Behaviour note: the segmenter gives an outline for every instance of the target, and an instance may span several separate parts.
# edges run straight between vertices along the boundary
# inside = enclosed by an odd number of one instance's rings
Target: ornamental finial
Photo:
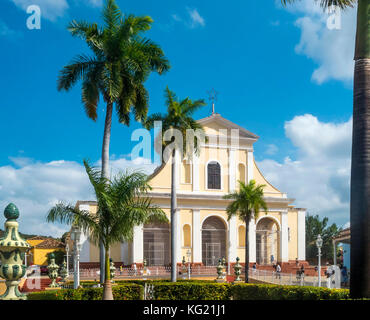
[[[7,220],[16,220],[19,216],[19,211],[17,207],[12,203],[11,203],[5,208],[4,213],[4,215]]]

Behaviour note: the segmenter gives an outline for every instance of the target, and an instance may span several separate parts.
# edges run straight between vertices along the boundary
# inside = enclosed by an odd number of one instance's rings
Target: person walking
[[[281,278],[281,267],[279,263],[276,265],[276,278],[282,279]]]

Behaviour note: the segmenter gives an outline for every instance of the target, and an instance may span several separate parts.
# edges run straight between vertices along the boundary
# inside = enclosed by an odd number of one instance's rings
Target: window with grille
[[[215,162],[210,162],[207,167],[207,171],[208,177],[207,175],[208,180],[208,184],[207,188],[210,189],[221,189],[221,168],[219,163]]]
[[[144,226],[144,256],[149,266],[159,266],[168,265],[170,262],[170,226],[167,224],[148,224]]]

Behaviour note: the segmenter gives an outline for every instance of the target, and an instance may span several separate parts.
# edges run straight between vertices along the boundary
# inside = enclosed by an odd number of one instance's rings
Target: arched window
[[[191,247],[191,229],[189,225],[187,223],[183,228],[183,247]]]
[[[243,182],[243,183],[247,182],[245,180],[246,175],[245,172],[245,165],[241,163],[239,163],[238,168],[238,173],[237,180]]]
[[[244,227],[246,226],[239,226],[238,231],[238,243],[239,247],[245,247],[246,228]]]
[[[219,163],[215,161],[213,161],[209,163],[207,167],[207,177],[208,181],[207,186],[208,189],[221,189],[221,167]]]

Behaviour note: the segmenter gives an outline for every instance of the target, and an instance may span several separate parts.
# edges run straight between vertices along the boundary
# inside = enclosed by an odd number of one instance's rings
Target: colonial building
[[[286,262],[290,260],[305,260],[305,209],[295,208],[292,204],[294,199],[288,198],[287,194],[272,186],[264,177],[255,163],[253,146],[258,140],[258,136],[214,113],[210,116],[198,121],[204,128],[209,140],[201,145],[200,155],[193,157],[192,161],[180,161],[180,157],[176,157],[177,219],[175,219],[177,244],[176,255],[179,264],[190,249],[192,262],[207,265],[216,265],[219,258],[225,257],[227,261],[234,262],[238,256],[244,263],[245,255],[245,224],[236,217],[227,220],[226,208],[230,200],[223,199],[224,195],[237,189],[238,181],[249,182],[252,178],[259,184],[264,184],[264,195],[268,208],[267,212],[261,212],[256,220],[251,221],[249,227],[249,254],[251,263],[269,264],[273,261]],[[170,265],[170,225],[142,225],[135,228],[133,242],[116,244],[111,250],[111,257],[116,262],[122,262],[126,265],[134,263],[141,264],[145,258],[149,265]],[[152,189],[150,193],[154,204],[158,204],[170,218],[171,161],[158,167],[151,176]],[[89,242],[87,234],[83,238],[81,262],[99,262],[99,249]],[[82,210],[97,211],[96,202],[80,201],[76,204]]]

